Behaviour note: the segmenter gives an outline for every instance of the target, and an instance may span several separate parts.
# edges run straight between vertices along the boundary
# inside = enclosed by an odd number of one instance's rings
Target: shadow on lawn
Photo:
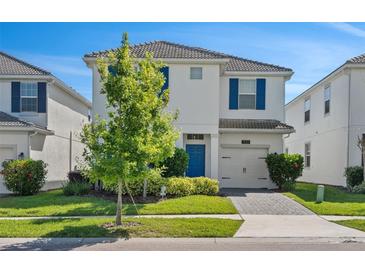
[[[130,236],[127,228],[119,228],[116,230],[103,227],[103,223],[87,224],[83,225],[77,224],[73,225],[69,223],[71,219],[54,219],[52,220],[32,220],[30,224],[37,225],[55,225],[64,224],[61,230],[56,226],[54,230],[42,235],[40,238],[34,239],[26,239],[23,243],[21,238],[18,243],[0,246],[0,250],[5,251],[48,251],[57,250],[61,251],[72,250],[79,247],[87,247],[103,243],[112,243],[118,240],[118,238],[130,239]],[[82,221],[81,217],[76,219],[72,219],[72,222]]]

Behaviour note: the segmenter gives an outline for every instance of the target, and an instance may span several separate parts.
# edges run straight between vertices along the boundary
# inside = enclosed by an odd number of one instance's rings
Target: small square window
[[[241,144],[250,144],[250,140],[241,140]]]
[[[191,67],[190,70],[190,79],[202,79],[202,67]]]

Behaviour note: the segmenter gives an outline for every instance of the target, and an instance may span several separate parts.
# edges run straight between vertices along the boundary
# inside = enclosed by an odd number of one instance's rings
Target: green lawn
[[[359,216],[365,216],[365,194],[355,194],[349,193],[344,190],[334,187],[329,186],[325,186],[325,195],[324,202],[320,203],[316,203],[316,197],[317,185],[313,184],[303,183],[297,183],[295,190],[284,194],[289,197],[300,203],[311,210],[317,214],[322,215],[336,215]]]
[[[64,196],[61,190],[54,190],[56,191],[44,192],[33,196],[15,197],[8,197],[0,198],[0,217],[18,216],[65,216],[106,215],[113,215],[115,212],[115,203],[101,198],[93,197]],[[139,214],[228,214],[237,213],[237,211],[229,199],[224,197],[197,195],[171,199],[155,203],[139,204],[137,206]],[[123,211],[124,214],[136,214],[135,207],[131,204],[124,204]]]
[[[351,220],[348,220],[334,221],[334,223],[348,227],[360,230],[365,232],[365,220],[355,219]]]
[[[216,219],[206,218],[194,218],[190,219],[176,218],[172,219],[154,218],[125,218],[125,227],[116,229],[110,228],[108,229],[101,226],[105,223],[113,221],[112,219],[100,218],[81,218],[79,219],[38,220],[0,220],[0,237],[95,237],[232,237],[244,221],[238,220]]]

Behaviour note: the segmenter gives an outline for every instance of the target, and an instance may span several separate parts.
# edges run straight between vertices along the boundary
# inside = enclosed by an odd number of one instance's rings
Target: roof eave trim
[[[154,60],[161,61],[168,63],[174,63],[179,64],[184,63],[182,64],[193,63],[201,63],[212,64],[210,63],[217,64],[226,64],[231,60],[228,58],[212,58],[208,59],[202,58],[154,58]],[[98,57],[94,57],[86,56],[82,58],[87,65],[95,64],[97,58],[107,58],[104,56]],[[134,58],[134,60],[139,61],[143,60],[145,58]]]
[[[219,128],[219,132],[222,133],[269,133],[284,134],[293,133],[296,131],[293,129],[255,129],[237,128]]]
[[[284,76],[288,77],[288,81],[294,73],[293,71],[270,71],[266,72],[258,71],[225,71],[224,74],[224,76],[254,76],[252,75],[259,76]]]
[[[0,74],[0,79],[24,79],[41,80],[51,80],[55,77],[54,76],[50,75],[29,75],[25,74],[21,75],[6,75],[2,74],[1,76]]]
[[[31,126],[0,126],[0,131],[9,131],[26,132],[35,132],[40,133],[46,135],[53,135],[56,133],[52,130],[43,129]]]
[[[307,89],[290,101],[285,105],[285,109],[302,98],[307,96],[312,90],[318,87],[331,79],[335,77],[340,73],[342,73],[345,69],[349,68],[360,67],[358,66],[354,66],[354,64],[347,64],[345,63],[336,69],[317,82]]]

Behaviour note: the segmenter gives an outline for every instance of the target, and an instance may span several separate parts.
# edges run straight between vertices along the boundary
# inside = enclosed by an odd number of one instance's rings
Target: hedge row
[[[150,180],[147,185],[147,195],[154,196],[160,196],[161,186],[166,186],[166,194],[170,196],[180,197],[184,196],[193,195],[217,195],[219,191],[219,186],[217,180],[205,177],[196,177],[192,178],[188,177],[172,177],[168,178],[162,178]],[[128,183],[126,187],[123,188],[123,194],[127,194],[127,188],[130,192],[133,196],[138,196],[143,194],[143,189],[144,183],[142,180],[137,182],[132,182]]]

